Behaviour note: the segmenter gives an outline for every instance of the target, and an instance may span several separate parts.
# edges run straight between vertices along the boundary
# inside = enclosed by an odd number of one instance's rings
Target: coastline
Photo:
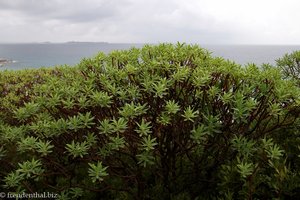
[[[0,59],[0,67],[2,67],[7,64],[12,63],[15,61],[7,59],[1,58]]]

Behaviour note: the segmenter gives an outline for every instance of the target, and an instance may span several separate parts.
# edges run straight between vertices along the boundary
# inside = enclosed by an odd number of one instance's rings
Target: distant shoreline
[[[0,67],[5,66],[3,65],[7,64],[14,62],[11,60],[0,58]]]
[[[52,43],[18,44],[10,44],[0,45],[0,64],[1,68],[0,71],[4,69],[14,69],[16,70],[28,68],[33,68],[50,67],[59,65],[68,65],[73,66],[79,64],[83,58],[89,58],[101,52],[108,54],[115,50],[127,50],[133,47],[138,48],[142,48],[145,44],[128,44],[98,43],[71,42],[67,43]],[[221,57],[245,66],[250,63],[253,63],[257,65],[261,65],[265,63],[268,63],[272,65],[276,65],[276,59],[280,58],[287,53],[290,53],[297,50],[300,50],[300,46],[268,46],[228,45],[201,45],[199,46],[209,51],[213,57]]]

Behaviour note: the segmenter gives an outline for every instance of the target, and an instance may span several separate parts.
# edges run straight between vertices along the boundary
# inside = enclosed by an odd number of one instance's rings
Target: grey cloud
[[[250,2],[238,3],[234,0],[227,1],[217,0],[0,0],[0,26],[4,27],[0,33],[0,40],[5,42],[28,41],[67,41],[71,40],[86,41],[131,42],[174,42],[178,41],[221,44],[246,43],[288,42],[299,41],[300,28],[295,25],[300,16],[295,3],[280,3],[276,1],[271,4],[276,6],[272,9],[268,9],[269,4],[259,0],[254,0]],[[253,16],[252,10],[256,10],[260,8]],[[276,11],[283,14],[277,16]],[[245,5],[251,9],[246,10]],[[285,9],[282,5],[288,5]],[[289,13],[293,14],[291,19]]]
[[[37,20],[48,20],[53,19],[66,21],[70,23],[76,23],[91,22],[109,18],[113,18],[118,16],[123,9],[121,8],[129,5],[129,1],[105,0],[101,1],[97,0],[71,0],[67,1],[51,0],[53,1],[45,0],[30,0],[26,1],[22,0],[8,0],[0,2],[0,10],[4,10],[17,13],[27,18]]]
[[[181,0],[164,1],[158,0],[61,0],[0,0],[0,10],[14,13],[14,17],[24,21],[24,26],[28,27],[26,31],[31,31],[28,35],[32,34],[33,30],[40,33],[39,38],[44,37],[47,41],[49,36],[58,38],[68,40],[78,37],[87,40],[90,38],[97,41],[98,36],[100,41],[104,40],[124,42],[134,41],[135,42],[169,42],[184,41],[208,43],[212,41],[216,43],[222,40],[231,41],[231,33],[222,30],[218,30],[214,27],[215,21],[211,16],[206,16],[196,9],[189,3]]]

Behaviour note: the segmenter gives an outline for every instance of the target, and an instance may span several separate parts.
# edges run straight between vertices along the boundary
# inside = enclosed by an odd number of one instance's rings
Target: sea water
[[[211,51],[214,56],[219,56],[233,61],[239,64],[244,65],[251,63],[259,65],[263,64],[267,64],[275,65],[277,59],[282,58],[286,54],[291,53],[295,51],[300,50],[300,45],[205,45],[206,48]]]
[[[0,44],[0,58],[11,61],[1,65],[0,69],[18,69],[33,68],[48,67],[60,65],[69,65],[73,66],[79,63],[81,59],[94,56],[101,51],[107,53],[113,50],[117,50],[128,49],[134,46],[139,47],[143,45],[137,44],[119,44],[101,43],[72,42],[68,43],[43,43],[21,44]]]
[[[76,65],[83,58],[92,57],[101,51],[105,53],[108,53],[113,50],[118,50],[129,49],[132,47],[142,47],[144,44],[128,44],[106,43],[71,42],[68,43],[61,43],[57,44],[53,43],[43,43],[21,44],[0,44],[0,58],[10,61],[12,61],[5,64],[1,63],[0,70],[9,69],[17,70],[16,69],[34,68],[55,66],[60,65]],[[275,64],[275,60],[281,57],[286,53],[290,53],[296,50],[300,50],[300,46],[294,45],[287,46],[285,45],[210,45],[204,45],[198,44],[202,47],[210,51],[212,55],[222,57],[233,61],[239,64],[244,65],[248,63],[253,63],[259,65],[264,63]]]

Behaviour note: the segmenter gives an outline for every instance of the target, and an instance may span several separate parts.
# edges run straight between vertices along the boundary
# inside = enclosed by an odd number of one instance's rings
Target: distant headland
[[[13,62],[13,61],[8,59],[0,58],[0,67],[6,64]]]

